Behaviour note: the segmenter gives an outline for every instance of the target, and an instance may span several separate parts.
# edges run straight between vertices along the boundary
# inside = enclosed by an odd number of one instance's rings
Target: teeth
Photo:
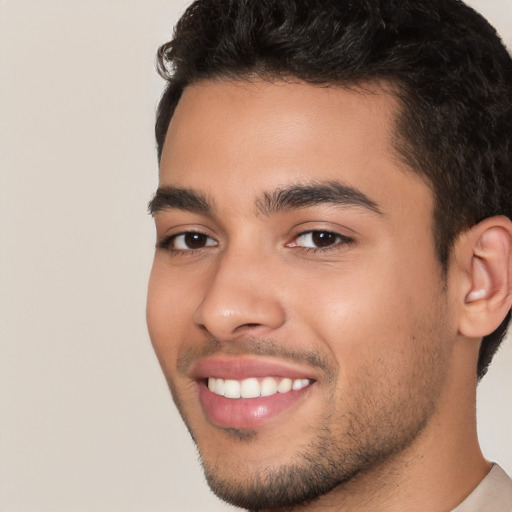
[[[289,378],[277,379],[271,377],[267,377],[261,380],[254,378],[250,378],[239,381],[238,380],[215,378],[210,377],[208,380],[208,386],[209,390],[218,395],[233,399],[244,398],[251,398],[271,396],[277,393],[286,393],[292,390],[299,390],[311,384],[311,380],[307,379],[297,379],[293,380]]]
[[[224,395],[225,391],[225,382],[223,379],[209,379],[209,381],[212,380],[214,383],[214,387],[213,391],[217,394],[222,395]]]
[[[297,379],[293,381],[292,388],[294,390],[299,390],[308,385],[310,384],[309,379]]]
[[[261,387],[260,396],[264,397],[273,395],[277,393],[277,383],[275,379],[271,377],[265,377],[261,383]]]
[[[285,393],[291,391],[293,385],[292,380],[288,378],[285,378],[281,380],[281,381],[278,385],[277,391],[280,393]]]
[[[250,378],[242,381],[241,384],[241,392],[240,394],[242,398],[254,398],[260,396],[260,386],[256,378]]]
[[[224,396],[228,398],[240,398],[241,394],[241,385],[239,381],[233,380],[225,380],[224,383]],[[216,381],[220,380],[222,379],[216,379],[218,380]]]

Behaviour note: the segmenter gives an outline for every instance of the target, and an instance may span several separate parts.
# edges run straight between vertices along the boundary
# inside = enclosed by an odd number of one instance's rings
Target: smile
[[[309,379],[297,379],[266,377],[262,379],[254,378],[248,378],[241,380],[226,379],[209,377],[208,380],[208,389],[216,395],[223,396],[229,399],[248,399],[262,397],[268,397],[279,393],[283,394],[302,389],[310,385],[312,381]]]
[[[312,367],[270,360],[264,358],[217,356],[201,360],[193,367],[188,376],[195,381],[199,403],[205,418],[209,423],[217,427],[252,430],[277,421],[279,417],[292,411],[314,393],[321,374]]]

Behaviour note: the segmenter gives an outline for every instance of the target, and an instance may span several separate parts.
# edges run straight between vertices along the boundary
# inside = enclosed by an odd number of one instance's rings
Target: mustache
[[[185,345],[179,350],[177,362],[177,371],[184,376],[188,375],[191,369],[199,360],[216,355],[235,356],[254,356],[278,358],[287,361],[303,364],[320,369],[328,377],[336,374],[338,366],[336,362],[319,351],[314,349],[309,350],[295,349],[285,346],[280,342],[270,338],[245,338],[234,341],[225,342],[209,336],[201,344]]]

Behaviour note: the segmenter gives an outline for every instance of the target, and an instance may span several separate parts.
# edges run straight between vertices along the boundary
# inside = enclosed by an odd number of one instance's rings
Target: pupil
[[[185,235],[185,242],[188,247],[192,249],[196,249],[204,247],[206,242],[206,236],[202,234],[198,233],[189,233]]]
[[[336,236],[334,233],[324,232],[314,232],[312,235],[313,243],[318,247],[325,247],[334,244],[336,241]]]

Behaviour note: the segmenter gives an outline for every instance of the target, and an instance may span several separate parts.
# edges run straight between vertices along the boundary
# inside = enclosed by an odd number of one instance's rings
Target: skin
[[[161,162],[160,186],[191,190],[209,201],[209,212],[190,211],[181,207],[161,207],[154,213],[158,243],[149,288],[147,314],[151,339],[175,401],[199,449],[209,483],[220,496],[246,508],[305,510],[449,511],[463,500],[490,469],[478,446],[475,423],[475,370],[480,340],[472,334],[465,298],[474,285],[470,261],[477,234],[457,245],[446,277],[436,257],[432,232],[433,196],[427,183],[408,169],[394,149],[394,118],[399,107],[391,94],[376,84],[371,93],[295,83],[235,82],[218,80],[187,87],[169,126]],[[299,401],[261,426],[248,430],[223,428],[211,421],[201,406],[192,369],[200,360],[218,356],[279,362],[313,377],[314,383]],[[336,182],[350,187],[373,201],[378,212],[363,205],[322,203],[270,212],[260,208],[263,196],[288,187],[315,185]],[[300,482],[314,480],[314,470],[323,471],[325,486],[300,497]],[[315,247],[309,234],[313,231],[339,234],[324,248]],[[197,249],[190,249],[179,234],[193,230],[204,234]],[[249,496],[269,496],[266,503]]]

